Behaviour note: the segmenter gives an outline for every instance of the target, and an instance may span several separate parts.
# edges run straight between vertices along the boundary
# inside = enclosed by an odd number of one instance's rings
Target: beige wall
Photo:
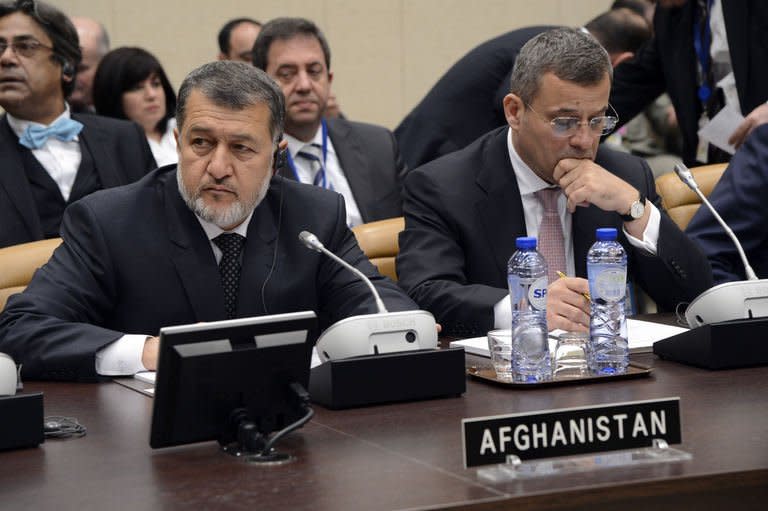
[[[609,6],[612,0],[268,0],[256,1],[234,0],[48,0],[70,15],[87,15],[102,21],[110,33],[113,47],[125,45],[141,46],[158,56],[176,89],[189,70],[215,57],[218,52],[215,34],[228,19],[246,15],[264,21],[277,16],[301,16],[314,20],[325,32],[332,50],[332,66],[335,76],[333,85],[344,112],[352,119],[369,121],[394,128],[451,64],[478,43],[517,27],[540,24],[580,25]]]

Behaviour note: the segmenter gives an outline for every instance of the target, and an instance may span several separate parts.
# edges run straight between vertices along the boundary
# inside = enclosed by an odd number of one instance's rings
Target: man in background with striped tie
[[[276,18],[262,27],[253,49],[253,62],[255,66],[267,72],[281,87],[286,99],[286,117],[285,128],[288,145],[287,165],[282,169],[285,177],[338,192],[344,197],[347,210],[347,221],[349,226],[402,215],[401,188],[406,169],[401,159],[393,134],[383,127],[340,119],[325,120],[323,116],[328,104],[333,76],[330,67],[330,50],[323,34],[313,22],[301,18]]]

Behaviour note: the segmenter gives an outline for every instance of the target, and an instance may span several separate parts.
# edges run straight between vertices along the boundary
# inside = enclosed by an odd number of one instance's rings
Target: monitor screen
[[[314,311],[300,312],[177,326],[161,329],[159,354],[150,442],[151,447],[156,448],[217,439],[223,445],[237,440],[237,420],[249,420],[263,436],[283,428],[301,418],[304,412],[290,386],[296,383],[307,389],[312,346],[317,336],[317,320]]]

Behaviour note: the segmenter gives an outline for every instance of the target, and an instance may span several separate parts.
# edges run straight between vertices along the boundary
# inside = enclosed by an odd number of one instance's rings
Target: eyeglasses
[[[619,120],[618,115],[610,104],[608,105],[613,115],[599,116],[594,117],[585,122],[581,121],[579,117],[557,117],[549,119],[538,113],[530,104],[526,103],[526,106],[539,117],[543,120],[548,121],[552,128],[554,135],[560,137],[569,137],[575,135],[582,125],[587,125],[592,133],[599,135],[604,135],[610,133],[615,127]]]
[[[10,43],[0,39],[0,56],[5,53],[6,50],[9,46],[16,55],[28,58],[31,57],[41,48],[53,50],[53,47],[45,45],[42,43],[34,39],[21,39],[19,40],[15,40]]]

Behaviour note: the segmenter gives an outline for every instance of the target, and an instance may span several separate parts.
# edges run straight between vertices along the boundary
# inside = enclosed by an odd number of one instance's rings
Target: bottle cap
[[[516,240],[516,248],[524,250],[536,249],[537,243],[537,239],[534,237],[517,237]]]
[[[596,231],[596,237],[598,241],[612,241],[617,239],[617,228],[598,228]]]

